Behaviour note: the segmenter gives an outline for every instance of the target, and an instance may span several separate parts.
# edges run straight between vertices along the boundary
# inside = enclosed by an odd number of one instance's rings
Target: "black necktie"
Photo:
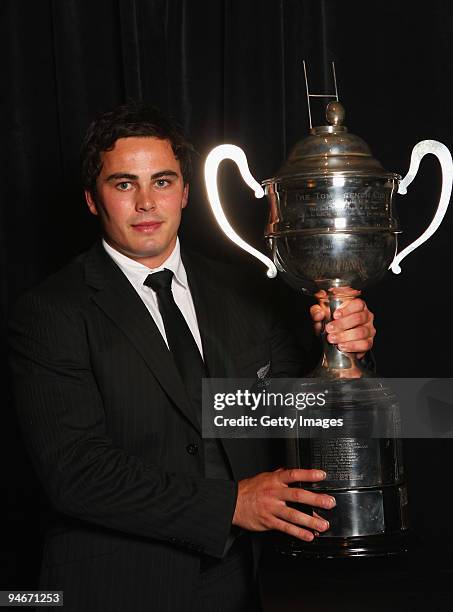
[[[190,398],[198,413],[201,405],[201,379],[207,375],[205,366],[195,340],[185,319],[174,299],[171,287],[173,272],[167,269],[148,275],[144,283],[156,292],[159,310],[163,319],[168,345]]]
[[[148,275],[143,284],[156,291],[159,310],[162,317],[169,347],[186,389],[190,401],[194,409],[200,425],[202,420],[202,378],[207,377],[208,373],[194,338],[183,315],[175,302],[171,288],[173,272],[167,269]],[[225,455],[223,448],[217,439],[203,439],[205,471],[206,476],[212,478],[231,479],[228,460]],[[233,536],[228,539],[228,547],[233,540]]]

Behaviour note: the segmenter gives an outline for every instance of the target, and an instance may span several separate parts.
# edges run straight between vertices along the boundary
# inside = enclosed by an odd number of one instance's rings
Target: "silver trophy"
[[[388,269],[399,275],[401,261],[434,233],[441,223],[449,204],[453,178],[453,164],[451,154],[445,145],[435,140],[422,140],[413,148],[409,170],[405,177],[385,170],[362,139],[350,133],[343,124],[345,113],[336,93],[326,107],[326,125],[312,127],[310,107],[310,94],[306,83],[311,133],[295,145],[287,160],[274,177],[259,183],[251,176],[244,151],[233,145],[220,145],[211,151],[205,162],[205,177],[208,196],[215,217],[224,233],[237,245],[264,263],[271,278],[279,272],[287,283],[297,290],[316,297],[325,311],[324,329],[338,306],[360,294],[362,289],[380,280]],[[290,465],[326,469],[326,481],[303,487],[335,495],[337,508],[324,514],[332,527],[309,544],[294,540],[287,546],[287,552],[309,556],[344,556],[389,554],[404,549],[407,524],[407,498],[401,454],[401,443],[396,436],[378,439],[351,436],[334,440],[304,439],[289,447]],[[345,353],[327,342],[322,330],[323,356],[313,375],[332,385],[339,410],[348,411],[350,421],[359,416],[358,404],[369,410],[373,419],[382,409],[391,421],[395,416],[392,394],[373,382],[373,376],[353,354]],[[257,198],[267,195],[270,211],[265,236],[271,257],[265,255],[248,244],[235,232],[224,214],[217,189],[217,167],[225,158],[235,161],[245,181],[254,191]],[[421,160],[428,152],[438,157],[442,171],[442,186],[438,207],[431,223],[424,233],[398,254],[398,236],[401,230],[394,206],[394,194],[404,194],[416,175]]]

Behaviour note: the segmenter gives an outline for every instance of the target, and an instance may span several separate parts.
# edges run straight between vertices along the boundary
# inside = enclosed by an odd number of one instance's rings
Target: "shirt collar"
[[[149,274],[162,270],[165,268],[172,271],[174,275],[174,279],[184,288],[188,288],[187,275],[181,258],[179,238],[177,237],[176,243],[174,249],[167,259],[157,268],[150,268],[140,263],[121,253],[110,245],[103,239],[102,244],[107,253],[115,262],[129,279],[132,277],[142,284]]]

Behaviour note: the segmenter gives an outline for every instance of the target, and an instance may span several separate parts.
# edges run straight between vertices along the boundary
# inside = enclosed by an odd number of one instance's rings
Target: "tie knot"
[[[157,292],[163,289],[171,289],[171,285],[173,276],[173,271],[167,269],[157,272],[149,274],[143,283]]]

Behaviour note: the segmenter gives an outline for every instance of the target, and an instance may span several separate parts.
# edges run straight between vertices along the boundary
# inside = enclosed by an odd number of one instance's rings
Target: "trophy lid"
[[[338,175],[371,176],[394,178],[396,175],[385,170],[377,159],[373,157],[367,144],[359,137],[348,132],[347,127],[343,125],[345,113],[343,105],[337,101],[331,101],[326,108],[326,118],[329,125],[318,126],[310,129],[310,135],[302,139],[295,145],[287,159],[274,178],[266,180],[264,184],[296,178]]]

